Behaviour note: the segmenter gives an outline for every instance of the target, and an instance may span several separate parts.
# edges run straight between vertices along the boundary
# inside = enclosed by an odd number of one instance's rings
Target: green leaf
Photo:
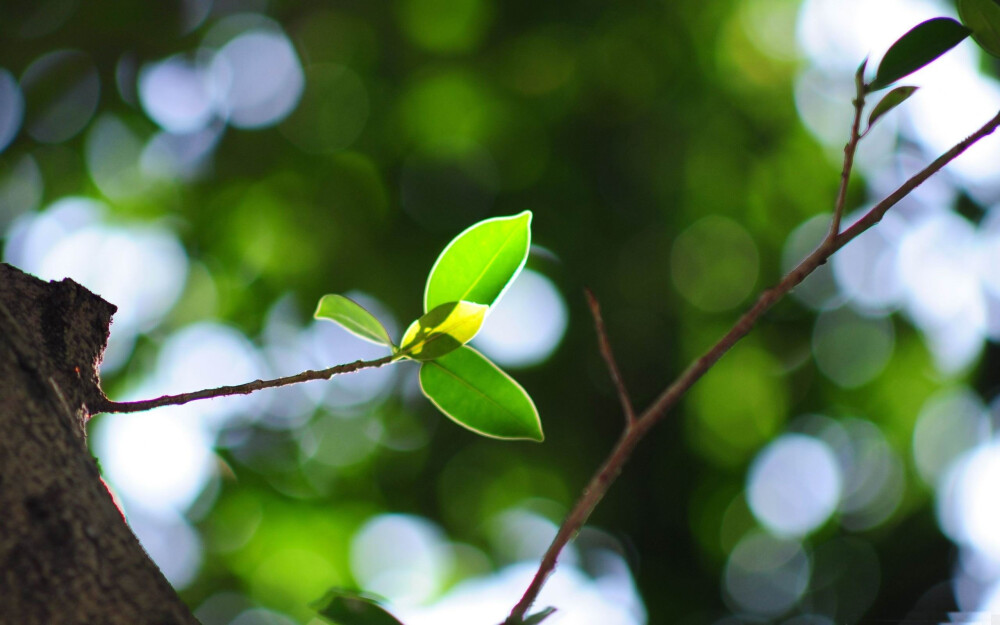
[[[400,621],[379,605],[379,598],[363,593],[342,589],[330,589],[324,598],[312,604],[321,616],[337,625],[403,625]]]
[[[891,46],[880,63],[874,80],[869,90],[881,89],[928,64],[968,37],[972,31],[951,18],[934,18],[921,23],[906,33]]]
[[[866,134],[878,119],[899,105],[915,93],[919,87],[909,86],[895,88],[885,95],[872,110],[868,119],[868,127],[865,131]]]
[[[471,347],[463,346],[441,358],[423,363],[419,376],[422,391],[439,410],[460,425],[484,436],[503,439],[526,439],[541,442],[544,438],[537,409],[527,392],[507,374]]]
[[[400,355],[423,361],[439,358],[465,344],[475,336],[483,325],[489,306],[464,301],[447,303],[436,307],[412,323],[406,331],[401,342]]]
[[[393,343],[386,330],[379,320],[357,303],[341,295],[329,294],[322,297],[314,314],[315,318],[333,321],[360,338],[375,343],[392,347]]]
[[[424,295],[424,310],[428,311],[446,302],[467,301],[490,306],[500,297],[525,264],[530,246],[530,225],[532,214],[529,210],[516,215],[484,220],[468,228],[452,240],[440,254],[429,274]]]
[[[557,611],[555,607],[548,607],[532,615],[525,618],[522,625],[537,625]]]
[[[979,46],[991,55],[1000,57],[1000,4],[995,0],[958,0],[957,7],[962,23],[972,31],[972,36]]]
[[[866,56],[861,63],[857,69],[855,75],[856,85],[861,89],[864,85],[864,76],[869,60],[869,56]]]

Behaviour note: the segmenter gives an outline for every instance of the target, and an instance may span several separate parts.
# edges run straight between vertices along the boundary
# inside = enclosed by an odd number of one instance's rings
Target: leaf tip
[[[325,317],[321,316],[324,307],[324,303],[330,298],[336,297],[332,294],[326,294],[321,297],[318,301],[316,308],[313,314],[313,318],[318,319],[324,319]]]

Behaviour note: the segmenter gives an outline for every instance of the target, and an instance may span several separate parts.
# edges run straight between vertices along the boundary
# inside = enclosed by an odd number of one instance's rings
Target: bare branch
[[[864,71],[867,64],[867,59],[858,69],[855,77],[856,95],[853,101],[854,111],[854,116],[851,128],[849,140],[844,149],[844,157],[839,187],[831,223],[828,239],[832,240],[838,236],[846,202],[847,191],[856,151],[861,137],[860,130],[860,124],[865,102],[866,88],[864,81]]]
[[[880,221],[888,210],[930,177],[978,141],[994,132],[1000,125],[1000,112],[977,131],[957,144],[903,184],[842,233],[829,237],[813,252],[773,287],[764,291],[749,310],[745,312],[721,339],[688,367],[637,419],[633,427],[626,430],[605,461],[591,479],[565,518],[556,536],[544,555],[532,581],[505,621],[505,625],[518,625],[537,597],[546,580],[554,569],[560,552],[578,532],[619,474],[635,447],[645,434],[671,410],[687,390],[696,382],[730,349],[749,332],[764,313],[845,245]]]
[[[114,402],[106,399],[97,405],[90,407],[93,415],[101,412],[112,413],[120,413],[141,412],[168,405],[181,405],[197,400],[236,395],[246,395],[263,389],[280,387],[315,380],[326,380],[336,375],[354,372],[370,368],[377,368],[394,361],[391,355],[376,360],[347,363],[318,371],[308,370],[298,374],[270,380],[259,380],[235,386],[226,386],[175,395],[167,395],[148,400],[129,402]]]
[[[599,303],[591,290],[585,289],[585,293],[594,321],[600,352],[608,368],[610,375],[618,393],[620,402],[626,419],[626,427],[631,427],[636,420],[635,413],[630,397],[618,367],[608,338]]]

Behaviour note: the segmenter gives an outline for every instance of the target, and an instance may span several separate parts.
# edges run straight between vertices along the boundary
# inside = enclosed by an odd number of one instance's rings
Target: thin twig
[[[857,70],[855,77],[856,95],[853,101],[854,111],[854,116],[850,132],[850,137],[844,149],[844,157],[839,186],[830,228],[828,236],[828,240],[833,240],[838,236],[844,211],[849,181],[858,144],[861,138],[860,129],[860,124],[864,106],[867,87],[864,82],[864,73],[867,63],[867,58]]]
[[[390,355],[376,360],[366,361],[359,360],[318,371],[308,370],[298,374],[270,380],[259,380],[235,386],[226,386],[175,395],[167,395],[148,400],[128,402],[114,402],[106,399],[93,408],[95,414],[102,412],[109,413],[125,413],[146,411],[154,408],[171,405],[181,405],[197,400],[236,395],[246,395],[262,389],[273,388],[317,380],[326,380],[338,374],[350,373],[370,368],[378,368],[393,361],[394,357]]]
[[[536,574],[522,597],[504,621],[504,625],[519,625],[554,569],[559,555],[568,542],[576,535],[619,474],[637,444],[653,426],[668,414],[687,390],[696,382],[730,349],[751,330],[760,317],[793,288],[829,259],[831,255],[880,221],[888,210],[930,177],[978,141],[992,133],[1000,126],[1000,112],[977,131],[950,149],[904,183],[895,191],[868,211],[863,217],[842,233],[827,239],[813,252],[773,287],[764,291],[752,306],[717,343],[696,360],[640,415],[632,428],[626,430],[604,462],[593,476],[567,515],[542,559]]]
[[[635,412],[628,392],[615,359],[607,334],[599,303],[590,289],[584,289],[593,319],[598,339],[598,343],[601,354],[608,368],[610,376],[618,393],[622,409],[626,419],[626,426],[631,427],[636,419]]]

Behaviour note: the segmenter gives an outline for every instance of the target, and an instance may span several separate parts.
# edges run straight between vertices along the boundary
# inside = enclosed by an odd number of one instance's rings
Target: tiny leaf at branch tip
[[[864,74],[866,70],[868,62],[870,57],[866,55],[856,71],[856,76],[863,79]]]
[[[537,625],[557,611],[555,607],[548,607],[530,616],[526,617],[523,621],[523,625]]]
[[[861,93],[866,93],[871,86],[865,83],[865,74],[870,57],[867,54],[856,71],[855,76],[856,89]]]
[[[1000,4],[995,0],[958,0],[957,7],[961,22],[972,31],[972,37],[981,48],[993,56],[1000,57]]]
[[[902,86],[894,89],[887,93],[872,110],[869,116],[865,135],[869,132],[875,123],[883,116],[901,104],[910,97],[917,91],[918,87],[912,86]]]
[[[315,318],[328,320],[336,323],[352,334],[369,342],[394,348],[394,344],[385,328],[377,318],[360,305],[346,297],[338,294],[328,294],[321,298],[314,314]]]
[[[971,30],[951,18],[934,18],[920,23],[897,40],[888,50],[880,63],[874,80],[869,86],[870,91],[882,89],[928,64],[955,46],[971,34]]]

